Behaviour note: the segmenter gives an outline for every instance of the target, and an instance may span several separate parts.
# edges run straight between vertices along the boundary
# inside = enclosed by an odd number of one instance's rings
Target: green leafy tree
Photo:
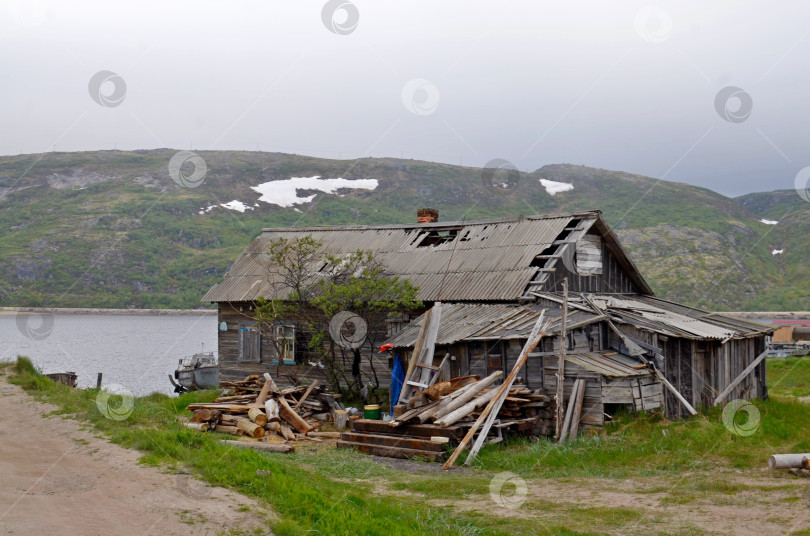
[[[274,292],[271,298],[257,300],[256,317],[260,324],[263,338],[280,351],[280,346],[274,327],[280,324],[295,323],[306,336],[305,345],[309,352],[307,361],[313,361],[322,367],[333,390],[357,397],[366,386],[371,395],[380,388],[380,376],[373,354],[387,334],[387,321],[391,314],[417,310],[423,306],[417,299],[418,288],[405,279],[387,273],[371,252],[361,250],[339,257],[321,252],[321,244],[309,235],[296,239],[278,239],[273,241],[268,252],[267,280]],[[350,310],[355,316],[354,324],[340,326],[341,330],[364,330],[366,335],[349,345],[330,336],[330,324],[338,313]],[[355,350],[359,350],[366,367],[355,367]]]

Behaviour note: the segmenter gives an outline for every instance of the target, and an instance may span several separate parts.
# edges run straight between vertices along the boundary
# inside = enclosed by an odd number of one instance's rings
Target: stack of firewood
[[[442,427],[470,425],[475,421],[492,398],[496,395],[497,387],[496,383],[503,374],[498,371],[483,379],[477,376],[467,376],[435,384],[414,396],[405,404],[396,405],[393,426],[411,423],[432,423]],[[528,433],[532,435],[552,435],[554,425],[554,402],[547,396],[520,385],[516,385],[510,389],[497,415],[498,422],[496,428],[516,432]]]
[[[332,420],[339,395],[330,394],[315,381],[311,385],[280,390],[268,373],[263,376],[252,375],[242,381],[221,382],[220,386],[225,389],[220,397],[209,403],[195,403],[187,406],[194,414],[186,426],[199,431],[211,430],[236,436],[242,436],[243,446],[281,452],[289,452],[294,449],[288,442],[299,440],[321,441],[325,437],[331,438],[340,437],[336,432],[316,432],[323,421]]]

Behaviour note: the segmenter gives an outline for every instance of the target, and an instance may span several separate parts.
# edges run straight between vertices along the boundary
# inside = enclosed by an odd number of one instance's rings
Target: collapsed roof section
[[[582,296],[570,295],[569,300],[569,312],[566,329],[574,329],[608,319],[618,324],[626,324],[665,335],[690,339],[723,341],[734,338],[748,338],[770,333],[772,329],[764,325],[715,313],[708,312],[644,295],[594,295],[588,296],[603,314],[593,309]],[[450,345],[461,341],[527,339],[542,309],[540,305],[457,304],[443,304],[436,345]],[[424,316],[420,316],[386,342],[397,348],[412,348],[417,338]],[[560,332],[561,307],[546,308],[546,316],[553,319],[548,333]],[[547,303],[562,304],[562,296],[555,293],[541,294],[537,296]]]

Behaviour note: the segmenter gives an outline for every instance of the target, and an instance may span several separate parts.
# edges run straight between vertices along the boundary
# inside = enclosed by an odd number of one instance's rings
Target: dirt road
[[[5,376],[0,376],[0,533],[18,535],[133,535],[212,535],[267,526],[267,510],[244,496],[219,488],[207,487],[188,476],[162,473],[159,469],[138,465],[138,451],[128,450],[95,437],[76,422],[59,416],[42,417],[48,412],[56,408],[33,400],[19,388],[8,383]]]

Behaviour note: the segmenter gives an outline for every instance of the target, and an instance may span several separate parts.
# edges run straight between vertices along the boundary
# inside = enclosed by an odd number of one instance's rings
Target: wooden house
[[[651,359],[674,387],[683,391],[692,404],[708,404],[758,358],[770,328],[655,299],[652,291],[599,211],[471,222],[438,222],[435,213],[422,213],[423,223],[377,226],[266,228],[236,260],[222,282],[214,286],[202,300],[218,304],[220,373],[224,380],[267,371],[292,381],[320,377],[318,364],[307,351],[306,334],[295,324],[277,326],[286,342],[280,355],[260,338],[252,309],[258,297],[284,299],[289,292],[268,273],[268,251],[272,240],[311,236],[320,243],[323,252],[340,257],[360,249],[371,251],[388,273],[406,278],[419,289],[418,297],[428,309],[438,300],[450,306],[443,314],[437,344],[437,359],[450,352],[455,374],[482,374],[497,368],[510,370],[531,327],[531,316],[546,308],[546,314],[559,320],[562,283],[567,278],[571,301],[568,344],[572,373],[590,377],[586,394],[594,426],[601,424],[602,415],[616,404],[645,410],[663,404],[670,415],[680,415],[679,405],[658,390],[660,383],[640,361]],[[560,341],[552,335],[531,357],[522,378],[529,387],[549,389],[555,381],[544,372],[556,362]],[[388,337],[404,358],[413,344],[422,311],[405,311],[389,320]],[[758,361],[754,373],[734,387],[734,398],[765,396],[764,362]],[[390,355],[382,354],[368,344],[362,347],[364,367],[373,362],[378,370],[390,374]],[[593,298],[597,311],[585,300]]]

